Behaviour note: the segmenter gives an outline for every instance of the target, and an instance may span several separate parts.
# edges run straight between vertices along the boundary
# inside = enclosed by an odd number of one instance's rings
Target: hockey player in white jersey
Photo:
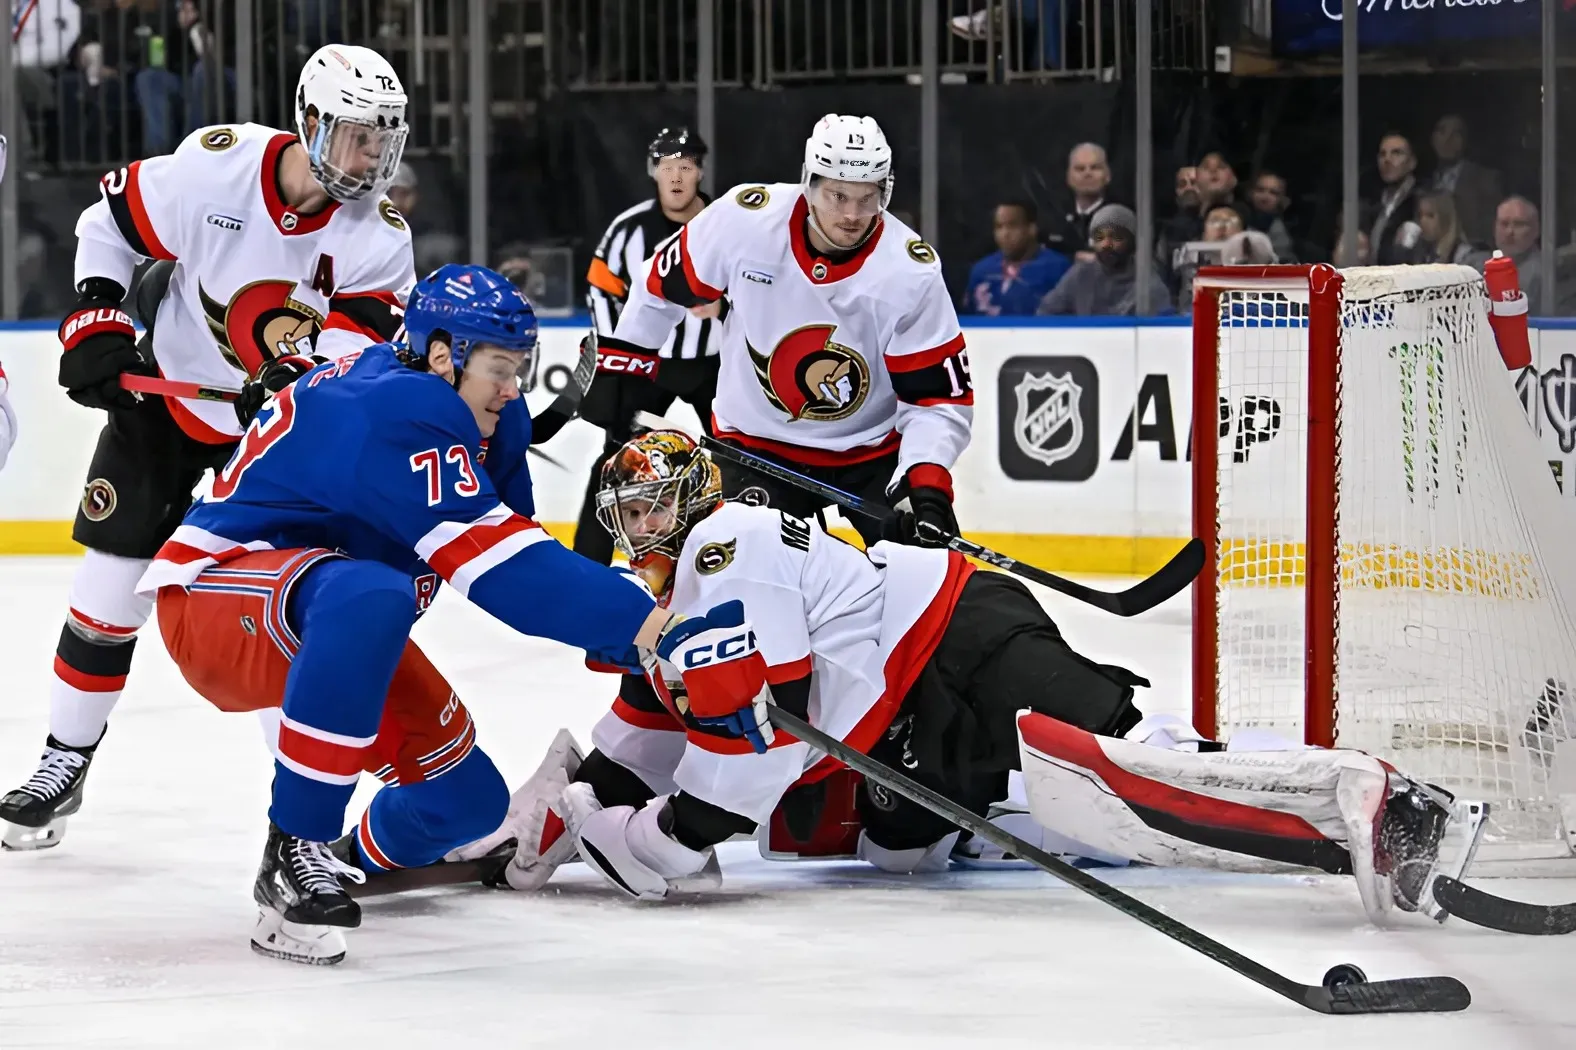
[[[494,839],[515,836],[522,845],[505,873],[516,888],[535,888],[575,852],[622,892],[645,900],[718,881],[714,845],[779,817],[806,843],[825,825],[859,825],[856,855],[887,871],[912,872],[944,869],[959,839],[958,828],[928,810],[864,780],[847,803],[831,779],[837,765],[769,724],[766,705],[775,704],[981,814],[1006,794],[1009,771],[1022,767],[1033,817],[1105,856],[1152,863],[1258,868],[1292,865],[1353,874],[1365,907],[1377,919],[1392,905],[1417,909],[1443,832],[1459,808],[1362,752],[1318,749],[1236,751],[1205,740],[1174,716],[1143,716],[1132,700],[1143,678],[1074,651],[1026,587],[1009,575],[975,570],[957,553],[878,543],[866,554],[782,511],[721,501],[718,468],[682,433],[655,430],[628,443],[603,468],[602,518],[626,554],[683,620],[665,634],[644,676],[627,675],[617,700],[592,733],[595,750],[583,757],[565,732],[534,779],[516,793],[510,820]]]
[[[372,49],[329,44],[309,58],[299,78],[295,132],[249,124],[198,129],[171,154],[144,159],[103,176],[100,197],[78,220],[75,277],[80,300],[61,326],[60,382],[74,401],[109,413],[87,476],[72,536],[88,550],[72,584],[69,610],[55,655],[47,745],[35,774],[0,800],[7,849],[38,849],[59,843],[66,817],[79,807],[88,766],[130,669],[137,632],[150,615],[152,602],[135,594],[135,585],[152,557],[181,520],[203,471],[225,464],[243,430],[237,414],[254,412],[263,397],[312,367],[311,353],[334,357],[396,334],[403,296],[415,282],[409,230],[384,193],[399,163],[407,133],[406,96],[392,67]],[[244,387],[236,406],[221,402],[134,396],[120,386],[126,374],[151,374],[214,387]],[[147,330],[140,347],[123,302],[139,261],[152,259],[169,280],[165,291],[138,288]]]
[[[872,501],[904,510],[890,538],[913,539],[916,519],[956,534],[951,468],[971,437],[973,396],[964,341],[935,250],[886,210],[893,189],[892,150],[873,118],[829,114],[818,122],[806,144],[800,184],[743,185],[726,192],[657,248],[630,292],[613,337],[601,340],[603,366],[648,375],[660,365],[655,353],[689,308],[728,298],[732,308],[722,334],[718,388],[712,408],[716,434]],[[729,465],[724,477],[729,498],[744,492],[800,517],[814,518],[821,502],[779,482]],[[852,522],[868,542],[880,538],[881,522],[861,518]]]

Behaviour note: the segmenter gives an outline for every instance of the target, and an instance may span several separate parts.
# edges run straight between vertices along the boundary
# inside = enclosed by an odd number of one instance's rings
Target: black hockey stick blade
[[[1010,833],[942,795],[818,729],[784,709],[771,704],[767,710],[772,725],[837,760],[870,779],[1036,867],[1273,992],[1314,1011],[1329,1014],[1451,1012],[1465,1009],[1472,999],[1466,986],[1452,977],[1426,977],[1343,985],[1331,988],[1294,981]]]
[[[1503,932],[1538,936],[1561,935],[1576,931],[1576,904],[1539,905],[1508,900],[1472,887],[1456,879],[1441,875],[1434,881],[1434,899],[1452,915],[1474,924]]]
[[[946,537],[926,523],[921,523],[921,528],[929,529],[952,549],[1108,612],[1125,617],[1133,616],[1150,610],[1187,588],[1197,576],[1204,563],[1205,548],[1201,540],[1192,538],[1157,572],[1124,591],[1113,593],[1090,587],[1020,562],[961,537]]]
[[[1192,539],[1158,572],[1122,592],[1112,593],[1083,585],[1042,569],[1030,566],[959,536],[952,536],[926,523],[919,524],[931,542],[1029,580],[1107,612],[1126,617],[1148,611],[1188,587],[1204,564],[1204,546],[1197,538]],[[707,436],[690,435],[715,457],[791,484],[842,508],[876,520],[884,520],[892,515],[890,508],[843,491],[773,461]],[[644,411],[636,414],[636,426],[687,431],[671,421]]]
[[[504,867],[515,852],[516,842],[510,838],[485,856],[467,861],[440,862],[420,867],[396,869],[386,872],[369,874],[365,883],[347,885],[351,898],[361,899],[437,887],[475,883],[493,886],[501,879]]]

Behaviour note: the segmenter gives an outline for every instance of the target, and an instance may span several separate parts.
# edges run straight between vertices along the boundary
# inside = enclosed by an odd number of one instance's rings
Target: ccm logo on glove
[[[757,651],[756,636],[752,630],[741,634],[722,639],[714,643],[704,643],[685,648],[682,654],[682,666],[685,671],[736,659]]]

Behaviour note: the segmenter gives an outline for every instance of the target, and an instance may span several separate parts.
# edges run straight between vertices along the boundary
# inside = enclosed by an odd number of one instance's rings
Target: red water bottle
[[[1529,305],[1526,295],[1520,290],[1518,273],[1513,260],[1496,250],[1484,266],[1485,283],[1490,301],[1489,321],[1499,349],[1508,369],[1516,371],[1532,364],[1528,320]]]

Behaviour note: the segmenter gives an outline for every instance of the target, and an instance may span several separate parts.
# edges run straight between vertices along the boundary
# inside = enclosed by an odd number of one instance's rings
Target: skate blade
[[[8,823],[4,823],[5,831],[0,837],[0,849],[17,852],[35,851],[51,848],[58,845],[63,839],[66,827],[66,819],[59,817],[40,827],[29,827]]]
[[[342,962],[346,954],[346,942],[343,934],[338,927],[306,925],[290,922],[277,912],[263,910],[260,914],[250,940],[252,951],[268,957],[305,965],[334,965]]]

